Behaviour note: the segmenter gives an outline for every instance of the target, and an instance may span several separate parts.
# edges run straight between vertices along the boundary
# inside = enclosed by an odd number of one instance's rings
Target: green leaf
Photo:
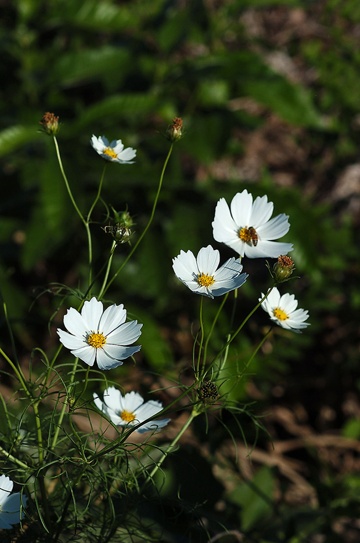
[[[41,136],[40,129],[37,133],[36,127],[32,126],[31,127],[18,125],[7,128],[0,133],[0,156],[3,156],[15,151],[21,147],[25,144],[33,141]]]
[[[295,125],[320,128],[325,128],[325,122],[317,112],[313,104],[310,92],[302,86],[293,84],[279,76],[274,75],[273,77],[266,77],[262,80],[244,81],[242,86],[245,93],[259,102],[267,106],[285,120]]]
[[[229,498],[234,503],[241,506],[240,517],[241,515],[241,526],[242,530],[248,530],[255,526],[258,522],[263,522],[266,518],[270,516],[273,510],[272,497],[275,488],[274,481],[274,477],[271,469],[265,466],[260,469],[255,475],[253,479],[240,484],[232,493]]]

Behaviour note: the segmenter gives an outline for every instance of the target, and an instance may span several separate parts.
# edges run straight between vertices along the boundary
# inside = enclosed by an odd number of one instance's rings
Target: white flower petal
[[[253,199],[252,194],[248,193],[246,189],[240,193],[237,193],[232,200],[230,206],[232,216],[238,230],[242,227],[248,227],[252,226],[251,222],[252,218],[252,211]]]
[[[233,239],[238,237],[237,233],[239,228],[230,214],[230,210],[224,198],[221,198],[218,202],[215,209],[215,215],[214,220],[212,224],[213,230],[213,236],[216,241],[221,242],[228,244]]]
[[[220,260],[220,255],[218,250],[214,250],[210,244],[206,247],[201,248],[198,254],[197,259],[197,263],[200,273],[205,273],[208,275],[213,276],[219,264]]]
[[[114,305],[108,307],[104,312],[100,320],[99,327],[104,335],[108,336],[110,333],[121,325],[126,321],[127,312],[124,308],[123,304],[118,306],[114,304]]]
[[[252,246],[245,244],[245,255],[249,258],[276,258],[281,255],[285,255],[294,249],[292,244],[280,242],[259,240],[257,246]]]
[[[130,321],[125,323],[120,326],[115,330],[108,335],[106,345],[111,344],[124,345],[126,346],[131,344],[139,338],[141,334],[141,329],[143,325],[138,323],[137,321]]]
[[[0,505],[1,505],[11,492],[13,488],[13,481],[8,477],[4,475],[0,475]]]
[[[123,364],[123,361],[117,358],[111,357],[108,349],[103,348],[101,349],[97,349],[96,356],[97,365],[99,369],[104,370],[108,370],[113,369]],[[126,357],[127,356],[122,357],[125,359]]]
[[[251,213],[251,217],[248,224],[244,226],[253,226],[258,231],[262,224],[267,222],[271,216],[273,212],[274,206],[272,202],[268,202],[267,196],[266,195],[262,197],[257,197],[254,202]]]
[[[71,334],[79,336],[85,336],[90,327],[88,325],[78,311],[73,308],[69,308],[67,312],[63,319],[64,325]]]
[[[86,344],[83,347],[69,351],[76,357],[77,357],[90,366],[93,366],[96,358],[96,349]]]
[[[113,345],[107,344],[101,349],[97,349],[97,361],[100,368],[99,360],[99,356],[101,356],[103,352],[108,357],[115,360],[113,361],[121,361],[126,359],[132,356],[141,349],[141,345],[135,346],[127,347],[119,345]],[[116,367],[115,365],[111,367]]]
[[[142,396],[137,392],[133,391],[130,392],[125,394],[123,398],[122,399],[121,406],[121,410],[123,411],[127,411],[132,413],[137,414],[138,408],[139,410],[144,403],[144,400]]]
[[[173,269],[178,278],[184,281],[192,281],[194,278],[194,273],[196,276],[199,272],[194,254],[190,251],[185,252],[181,250],[179,255],[173,259]]]
[[[113,386],[104,390],[103,397],[104,402],[106,405],[108,407],[115,412],[118,412],[120,403],[122,396],[120,390],[117,389]]]
[[[80,349],[84,347],[88,346],[84,339],[80,337],[72,335],[60,329],[56,329],[59,336],[61,342],[67,349],[71,350],[76,349]]]
[[[122,152],[118,154],[117,161],[123,163],[134,163],[132,162],[136,155],[136,150],[135,150],[132,148],[127,148],[122,151]]]
[[[81,310],[81,315],[87,325],[89,331],[99,331],[99,326],[100,320],[103,313],[103,306],[102,302],[93,297],[90,301],[85,301],[83,306]]]

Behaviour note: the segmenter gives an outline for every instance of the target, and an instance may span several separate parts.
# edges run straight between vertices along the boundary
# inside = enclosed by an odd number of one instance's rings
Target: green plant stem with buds
[[[158,186],[149,220],[145,228],[132,249],[122,264],[119,268],[114,274],[110,281],[108,282],[107,286],[102,288],[101,294],[104,295],[113,282],[125,266],[135,252],[145,236],[149,229],[152,223],[154,218],[162,187],[165,173],[173,148],[173,142],[170,146],[168,153],[165,159],[159,180]]]

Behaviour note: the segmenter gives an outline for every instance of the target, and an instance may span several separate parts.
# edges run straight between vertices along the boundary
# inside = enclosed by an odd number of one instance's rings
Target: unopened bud
[[[131,229],[135,224],[130,214],[127,210],[119,212],[112,208],[115,224],[102,227],[105,233],[110,234],[116,242],[121,244],[129,242],[132,235],[132,231]]]
[[[178,117],[176,117],[168,127],[166,133],[167,138],[172,142],[174,142],[180,140],[182,136],[182,132],[183,122],[182,118]]]
[[[54,115],[53,113],[47,112],[46,112],[39,123],[40,124],[42,125],[44,131],[49,135],[56,136],[59,131],[60,128],[59,123],[59,117]]]
[[[295,269],[294,262],[290,256],[282,255],[278,257],[277,262],[273,265],[272,275],[277,284],[286,281],[292,274]]]

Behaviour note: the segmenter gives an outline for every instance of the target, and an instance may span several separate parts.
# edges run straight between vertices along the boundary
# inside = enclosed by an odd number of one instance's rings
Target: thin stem
[[[180,431],[167,448],[164,452],[162,458],[158,461],[153,469],[146,479],[143,486],[144,487],[152,480],[154,476],[161,466],[167,457],[174,449],[182,436],[191,424],[194,419],[201,413],[196,410],[196,406],[192,411],[188,419]]]
[[[80,210],[77,205],[71,190],[63,165],[57,140],[55,136],[53,136],[53,140],[55,145],[56,153],[61,173],[69,196],[74,208],[80,219],[86,227],[86,222]]]
[[[251,317],[257,310],[261,305],[266,298],[267,298],[271,291],[274,287],[269,287],[269,288],[267,292],[263,297],[250,312],[247,316],[242,322],[238,328],[231,336],[227,343],[230,344],[236,337]]]
[[[7,459],[16,464],[20,467],[28,471],[30,470],[30,467],[26,464],[21,461],[9,453],[4,449],[0,446],[0,454],[6,458]]]
[[[173,149],[173,142],[169,149],[166,159],[165,159],[160,177],[158,186],[153,205],[149,220],[145,228],[132,249],[122,264],[116,272],[108,283],[106,287],[102,289],[102,295],[104,295],[113,282],[121,271],[125,266],[132,256],[137,249],[150,227],[154,218],[156,209],[161,191],[165,172],[168,163]]]
[[[22,372],[20,368],[18,368],[3,350],[0,346],[0,353],[5,359],[9,364],[13,370],[16,376],[20,383],[22,388],[25,392],[28,397],[32,402],[33,398],[33,397],[28,387]]]
[[[95,198],[91,206],[87,216],[86,221],[89,225],[91,217],[91,216],[94,209],[96,205],[99,200],[101,195],[102,187],[104,181],[107,164],[107,162],[104,167],[102,175],[100,181],[97,193]]]
[[[55,145],[56,153],[61,173],[69,196],[71,201],[74,208],[85,228],[87,237],[88,247],[88,252],[89,274],[88,284],[90,285],[92,281],[92,261],[93,257],[91,233],[88,220],[86,220],[77,205],[69,184],[63,165],[57,140],[55,136],[53,136],[53,140]],[[101,185],[103,180],[104,174],[103,174],[100,185]],[[95,203],[96,203],[99,193],[95,199]],[[93,205],[91,211],[91,213],[93,209]],[[89,211],[88,218],[90,214]]]
[[[229,293],[227,293],[224,297],[213,320],[212,324],[205,343],[204,350],[204,360],[203,365],[205,368],[205,364],[207,356],[208,345],[210,340],[216,324],[227,299]]]
[[[113,241],[110,251],[110,253],[104,277],[102,286],[99,293],[98,298],[100,300],[105,292],[108,279],[110,271],[113,258],[117,244],[116,241]]]
[[[50,451],[54,451],[56,446],[61,427],[65,414],[66,409],[68,405],[68,399],[72,389],[75,377],[77,366],[80,359],[76,358],[70,378],[70,382],[68,388],[66,392],[66,396],[61,410],[58,422],[50,448]]]
[[[203,348],[204,336],[204,332],[203,311],[203,297],[201,297],[200,301],[199,312],[200,334],[200,339],[198,351],[197,364],[195,374],[196,379],[199,379],[200,374],[201,358]],[[205,362],[205,360],[204,359],[203,362],[203,366]]]

